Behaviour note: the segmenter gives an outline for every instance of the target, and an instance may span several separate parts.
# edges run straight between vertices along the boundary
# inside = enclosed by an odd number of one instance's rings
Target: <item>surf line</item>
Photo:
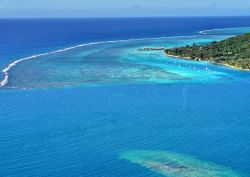
[[[225,28],[218,28],[206,30],[199,31],[198,33],[201,34],[206,35],[211,34],[208,32],[218,31],[229,30],[244,29],[249,29],[250,32],[250,27],[246,26],[247,27],[239,27]],[[223,34],[212,34],[215,35],[223,35]],[[228,35],[229,34],[225,34],[224,35]]]
[[[201,35],[189,35],[185,36],[174,36],[166,37],[150,38],[132,39],[121,40],[111,41],[95,42],[83,44],[78,45],[62,49],[50,52],[39,54],[23,58],[16,60],[5,67],[2,71],[3,75],[4,73],[4,78],[0,83],[0,88],[3,87],[8,84],[9,80],[9,71],[16,65],[21,62],[33,59],[40,57],[45,56],[52,54],[54,54],[68,51],[74,49],[86,46],[96,45],[101,44],[115,43],[122,42],[136,41],[151,40],[164,39],[179,38],[192,37],[199,36],[203,36]]]

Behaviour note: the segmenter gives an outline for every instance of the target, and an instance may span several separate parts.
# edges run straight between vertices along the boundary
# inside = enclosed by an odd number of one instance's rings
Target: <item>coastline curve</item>
[[[2,72],[4,75],[3,81],[2,79],[0,83],[0,88],[1,88],[7,85],[9,81],[9,71],[19,63],[23,62],[24,61],[34,59],[40,57],[49,55],[68,51],[74,49],[86,46],[96,45],[101,44],[115,43],[122,42],[137,41],[150,40],[159,39],[163,39],[180,38],[187,37],[202,36],[198,34],[196,35],[178,36],[163,37],[153,38],[130,39],[120,40],[111,41],[93,42],[89,43],[81,44],[66,48],[57,50],[50,52],[43,53],[19,59],[15,60],[11,63],[6,66],[2,71]]]

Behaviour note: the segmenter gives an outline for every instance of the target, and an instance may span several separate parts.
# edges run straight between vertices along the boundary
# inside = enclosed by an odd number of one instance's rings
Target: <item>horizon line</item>
[[[115,16],[114,17],[110,16],[103,17],[99,16],[95,17],[62,17],[0,17],[0,19],[109,19],[114,18],[112,19],[125,18],[216,18],[221,17],[219,18],[232,17],[250,17],[250,15],[230,15],[212,16],[204,16],[200,15],[202,16],[136,16],[132,17],[128,16],[123,16],[119,17]]]

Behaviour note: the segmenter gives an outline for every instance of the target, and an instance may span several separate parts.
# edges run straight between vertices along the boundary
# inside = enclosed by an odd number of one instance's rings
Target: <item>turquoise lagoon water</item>
[[[0,176],[87,176],[91,177],[130,176],[136,177],[149,176],[161,177],[167,175],[156,170],[151,170],[142,165],[135,164],[119,157],[128,152],[138,152],[147,157],[147,152],[162,152],[167,155],[160,161],[171,170],[178,170],[179,166],[173,161],[180,158],[185,161],[185,167],[196,165],[198,174],[205,169],[214,174],[214,169],[225,171],[226,176],[250,176],[250,124],[249,120],[250,108],[250,76],[249,72],[238,71],[225,67],[202,62],[197,62],[166,57],[162,51],[144,52],[136,50],[145,47],[172,47],[195,43],[203,44],[216,40],[221,40],[235,34],[235,31],[225,34],[219,34],[118,41],[97,43],[77,47],[72,49],[31,58],[21,61],[8,70],[8,83],[1,88],[0,95],[1,100],[0,123]],[[151,159],[160,159],[157,155]],[[129,156],[133,159],[138,156]],[[192,159],[200,159],[193,162]],[[9,63],[16,61],[12,59]]]
[[[205,82],[218,79],[223,80],[231,79],[229,75],[225,72],[215,69],[216,67],[206,62],[197,62],[182,60],[166,57],[163,51],[155,51],[147,52],[138,50],[148,47],[160,47],[169,48],[177,46],[190,45],[194,43],[203,44],[214,41],[218,41],[224,39],[229,36],[221,36],[197,36],[175,37],[171,37],[155,39],[128,40],[122,41],[115,41],[96,43],[75,47],[75,48],[32,58],[25,59],[19,63],[10,67],[7,73],[8,77],[7,84],[3,87],[12,88],[33,88],[40,87],[40,88],[57,86],[78,85],[95,85],[109,83],[146,83],[156,83],[189,82]]]

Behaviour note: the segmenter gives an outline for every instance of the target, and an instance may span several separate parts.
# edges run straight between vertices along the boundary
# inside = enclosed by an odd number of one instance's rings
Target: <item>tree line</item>
[[[221,64],[227,64],[234,67],[242,69],[250,69],[250,33],[246,33],[248,34],[245,34],[234,37],[218,42],[215,41],[209,44],[205,45],[198,45],[194,44],[190,46],[186,45],[188,46],[178,48],[166,49],[165,52],[168,55],[172,55],[184,58],[187,58],[195,60],[204,60],[213,62]]]

